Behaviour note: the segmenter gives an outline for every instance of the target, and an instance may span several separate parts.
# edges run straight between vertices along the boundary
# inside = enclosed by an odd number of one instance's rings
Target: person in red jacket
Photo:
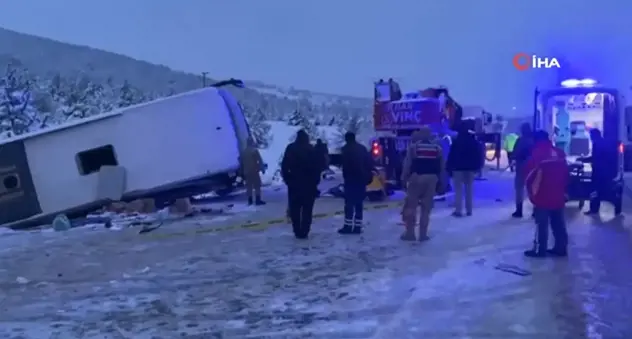
[[[534,216],[536,223],[536,230],[533,249],[523,252],[528,257],[546,257],[547,255],[560,257],[567,256],[568,237],[565,224],[564,211],[566,200],[566,190],[569,177],[569,170],[567,164],[566,155],[562,149],[554,147],[546,131],[537,131],[534,135],[534,146],[531,156],[525,165],[527,195],[534,206]],[[549,224],[555,241],[553,249],[547,249]]]

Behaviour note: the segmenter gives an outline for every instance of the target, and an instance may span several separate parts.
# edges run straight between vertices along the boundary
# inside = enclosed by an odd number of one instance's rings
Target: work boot
[[[428,240],[431,238],[427,235],[420,235],[418,239],[419,242],[423,242]]]
[[[354,220],[352,233],[355,234],[362,234],[363,232],[363,221],[361,220]]]
[[[253,205],[253,198],[252,197],[248,197],[248,205]]]
[[[305,231],[301,231],[299,232],[295,232],[295,238],[301,240],[308,239],[308,233],[304,232]]]
[[[567,257],[567,250],[563,249],[559,249],[554,247],[552,248],[547,250],[548,255],[555,257]]]
[[[349,234],[353,234],[353,227],[349,225],[345,225],[337,231],[340,234],[345,234],[343,235]]]
[[[523,208],[522,203],[517,203],[516,205],[516,209],[514,213],[512,215],[513,218],[522,218],[523,216]]]
[[[524,255],[527,257],[536,258],[543,258],[547,256],[547,251],[538,251],[534,249],[530,249],[532,250],[528,250],[524,251]]]
[[[400,237],[401,240],[406,241],[414,241],[416,240],[416,236],[415,235],[414,230],[406,230]]]
[[[260,196],[257,196],[255,200],[255,205],[259,206],[261,205],[265,205],[266,203],[266,202],[262,200]]]

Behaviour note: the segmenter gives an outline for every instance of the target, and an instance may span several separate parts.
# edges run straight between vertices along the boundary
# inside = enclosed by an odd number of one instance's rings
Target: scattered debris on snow
[[[29,280],[28,279],[24,277],[19,276],[16,278],[16,282],[20,284],[27,284],[31,281]]]
[[[54,219],[52,223],[52,226],[55,231],[64,231],[69,230],[72,226],[70,221],[67,216],[63,214],[58,214]]]

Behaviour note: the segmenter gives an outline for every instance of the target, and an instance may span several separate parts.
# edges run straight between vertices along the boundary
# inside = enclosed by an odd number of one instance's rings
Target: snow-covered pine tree
[[[309,136],[311,141],[315,141],[316,139],[320,137],[318,127],[313,124],[309,119],[305,118],[299,127],[304,130],[306,131]]]
[[[356,134],[358,134],[362,128],[363,126],[363,120],[359,115],[355,114],[351,116],[347,122],[346,127],[346,131],[348,132],[352,132]]]
[[[82,74],[70,79],[59,77],[52,82],[51,94],[56,100],[58,104],[56,113],[54,119],[57,123],[76,119],[80,119],[95,115],[102,112],[99,102],[103,89],[103,87],[94,83],[86,76]]]
[[[114,93],[118,93],[117,100],[115,106],[119,108],[125,107],[141,103],[146,101],[147,99],[145,95],[142,91],[137,88],[133,86],[126,79],[123,84]]]
[[[62,84],[63,80],[59,74],[55,74],[51,78],[44,80],[40,80],[37,84],[37,88],[34,89],[34,104],[42,119],[40,127],[43,128],[55,125],[65,121],[65,116],[59,115],[60,108],[64,103],[66,93],[65,84]]]
[[[101,90],[99,94],[100,99],[99,102],[101,112],[106,113],[118,108],[120,96],[119,93],[119,86],[116,85],[113,79],[109,77],[101,86]]]
[[[166,97],[175,95],[177,93],[176,86],[176,81],[172,79],[168,81],[167,86],[167,90],[160,95],[162,97]]]
[[[106,87],[102,84],[90,83],[89,88],[89,94],[86,99],[86,104],[90,106],[91,108],[92,115],[97,114],[101,114],[111,112],[114,108],[113,103],[111,98],[111,94]]]
[[[50,93],[51,81],[38,78],[34,78],[31,90],[33,105],[40,118],[39,128],[43,128],[48,127],[54,124],[53,118],[57,108],[57,103],[53,99]]]
[[[288,123],[288,125],[293,126],[301,126],[301,125],[305,119],[305,118],[301,113],[300,111],[296,110],[289,116]]]
[[[7,66],[4,74],[0,78],[0,137],[5,138],[26,133],[39,127],[40,118],[33,104],[31,91],[33,84],[26,70],[15,65],[11,64]]]
[[[118,98],[116,106],[120,108],[130,106],[138,102],[137,97],[136,99],[134,90],[129,82],[126,79],[118,90]]]
[[[51,96],[53,100],[57,101],[61,101],[66,94],[65,92],[66,88],[66,79],[62,78],[62,77],[58,72],[50,79],[46,85]]]
[[[251,134],[258,148],[267,148],[272,140],[271,129],[271,125],[267,122],[267,118],[264,112],[260,108],[253,109],[249,107],[241,107],[248,122]]]
[[[358,114],[354,114],[349,117],[349,119],[345,121],[341,120],[338,126],[337,131],[336,141],[340,146],[345,143],[344,136],[347,132],[351,132],[357,135],[360,134],[364,126],[364,119]]]
[[[324,114],[318,113],[314,115],[314,125],[318,127],[323,125],[325,120],[326,120],[323,115]]]

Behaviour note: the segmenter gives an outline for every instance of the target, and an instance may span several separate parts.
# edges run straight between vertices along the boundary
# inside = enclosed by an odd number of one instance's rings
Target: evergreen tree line
[[[334,117],[328,118],[325,125],[317,115],[313,120],[308,118],[297,109],[286,120],[290,126],[296,126],[306,131],[312,140],[321,139],[325,142],[332,139],[323,134],[323,131],[318,129],[319,126],[327,126],[334,127],[336,132],[333,139],[335,145],[329,145],[338,148],[344,144],[344,134],[349,131],[359,136],[359,141],[364,141],[366,134],[371,131],[372,123],[369,117],[364,116],[358,113],[350,116]]]
[[[127,82],[116,84],[109,80],[104,83],[96,83],[81,74],[69,78],[56,74],[46,78],[42,78],[31,75],[26,68],[13,64],[8,64],[5,69],[0,71],[0,139],[19,135],[66,122],[75,119],[85,118],[115,109],[139,103],[158,97],[157,95],[150,96],[142,92]]]
[[[0,140],[64,123],[72,120],[85,118],[117,109],[155,99],[159,97],[174,94],[173,90],[163,93],[146,93],[127,81],[118,84],[110,79],[101,82],[94,81],[82,73],[67,77],[56,73],[46,77],[35,76],[18,62],[7,65],[4,69],[0,69]],[[270,106],[259,100],[244,100],[241,105],[258,148],[266,148],[272,140],[269,120],[280,120],[287,121],[289,125],[305,129],[313,140],[319,138],[327,140],[317,126],[335,126],[338,131],[338,139],[342,141],[342,135],[347,131],[359,133],[361,129],[369,125],[369,121],[360,110],[353,111],[341,103],[339,113],[334,116],[323,114],[306,100],[297,100],[295,109],[282,115],[278,110],[268,113]]]

